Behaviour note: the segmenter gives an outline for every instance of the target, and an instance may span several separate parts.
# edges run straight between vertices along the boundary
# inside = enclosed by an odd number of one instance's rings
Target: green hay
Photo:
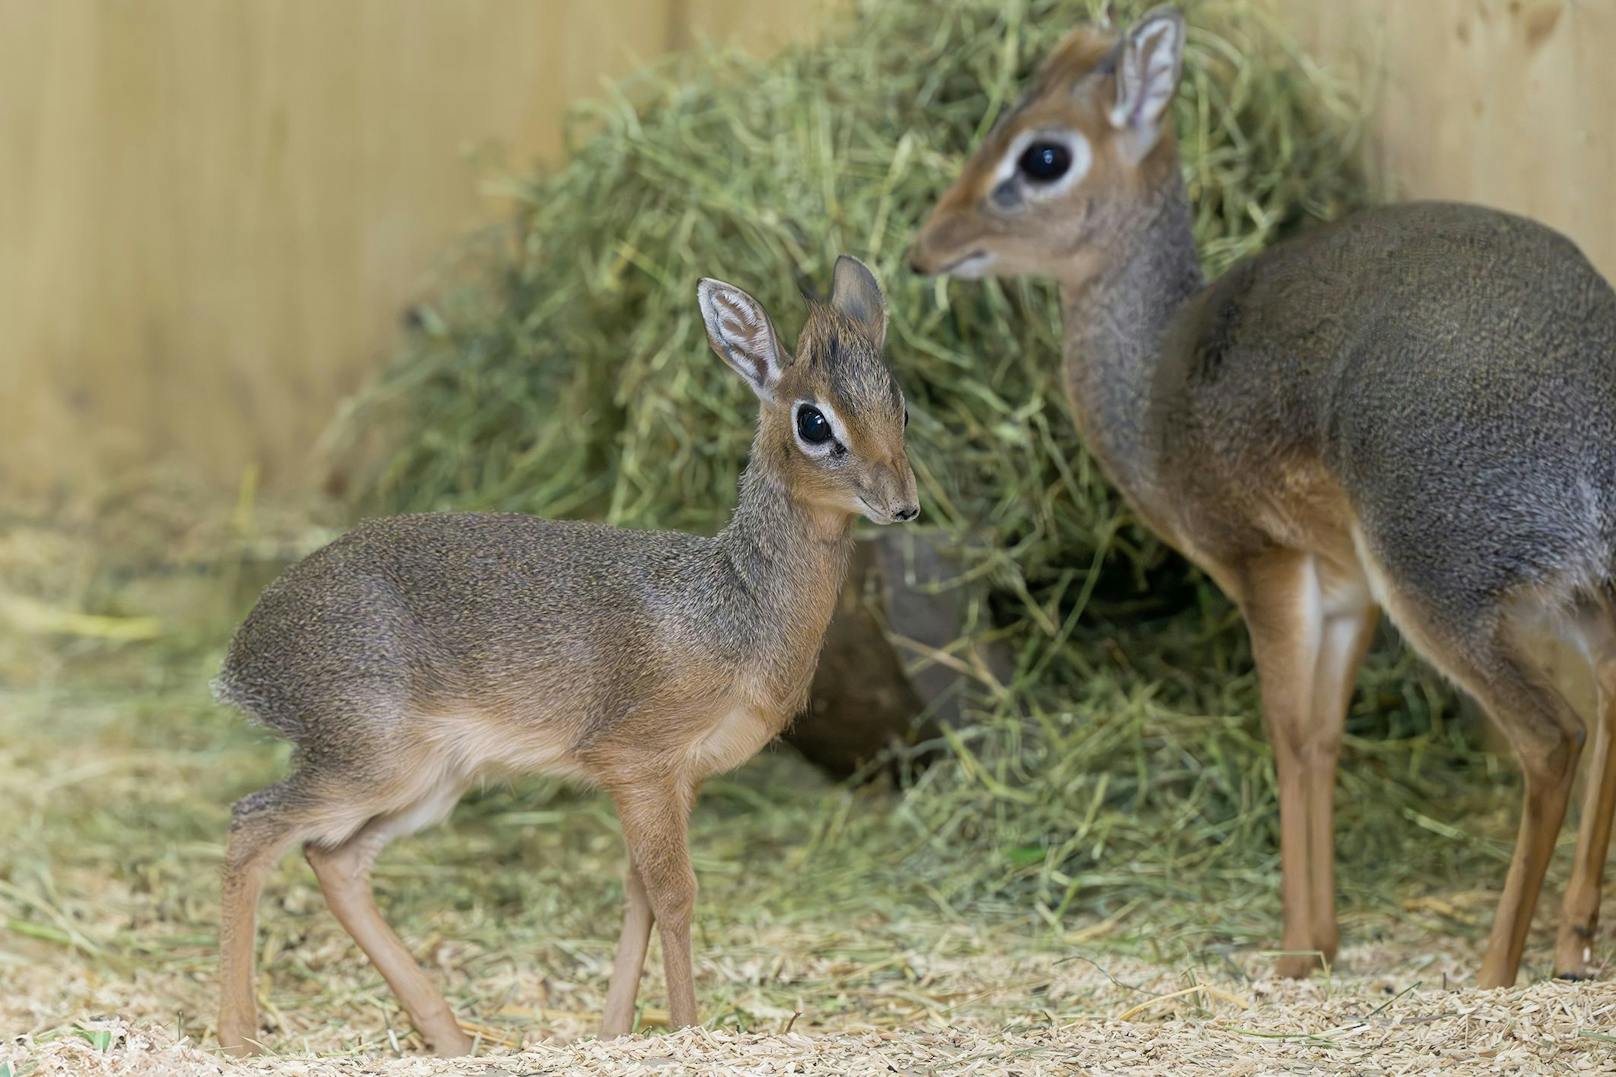
[[[957,763],[916,774],[897,810],[907,832],[899,872],[921,881],[940,908],[1034,912],[1049,923],[1110,915],[1132,902],[1201,910],[1140,941],[1158,951],[1268,941],[1275,937],[1274,803],[1244,634],[1229,604],[1133,521],[1077,442],[1058,385],[1060,318],[1051,288],[1031,282],[946,284],[919,280],[900,268],[902,251],[931,202],[1050,46],[1089,13],[1084,2],[867,2],[823,42],[763,62],[712,50],[654,71],[579,114],[582,137],[565,168],[515,183],[522,209],[513,242],[476,263],[467,284],[427,311],[410,351],[351,421],[351,429],[393,418],[407,434],[367,487],[370,504],[392,509],[497,508],[711,532],[726,518],[752,430],[753,398],[706,350],[692,293],[698,275],[717,275],[754,291],[788,332],[801,315],[800,280],[823,282],[837,252],[854,251],[875,266],[890,299],[889,353],[911,401],[911,447],[927,517],[960,543],[966,576],[991,582],[993,611],[1017,661],[1015,678],[948,741]],[[1285,41],[1256,2],[1188,4],[1191,30],[1177,118],[1201,247],[1210,273],[1300,227],[1357,205],[1365,188],[1350,165],[1358,112]],[[1454,717],[1453,698],[1403,657],[1377,659],[1354,708],[1341,789],[1343,888],[1452,882],[1497,859],[1497,844],[1409,842],[1430,799],[1490,795],[1497,776]],[[840,821],[813,838],[814,849],[871,838],[876,823]]]

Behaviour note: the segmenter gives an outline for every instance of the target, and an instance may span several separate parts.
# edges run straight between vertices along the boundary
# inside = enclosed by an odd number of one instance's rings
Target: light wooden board
[[[397,347],[400,313],[430,282],[456,238],[507,213],[506,204],[478,190],[494,159],[518,165],[559,155],[565,106],[674,45],[709,36],[766,49],[817,26],[826,3],[757,5],[730,0],[0,0],[0,495],[106,485],[134,471],[170,470],[229,490],[256,466],[268,486],[298,490],[321,481],[312,447],[336,408]]]

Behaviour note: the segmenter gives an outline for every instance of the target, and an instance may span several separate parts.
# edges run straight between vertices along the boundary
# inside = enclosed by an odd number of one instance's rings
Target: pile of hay
[[[824,284],[837,253],[855,252],[876,269],[890,298],[889,354],[911,402],[910,440],[927,520],[958,538],[968,576],[990,582],[994,619],[1017,658],[1016,677],[949,740],[958,763],[918,773],[897,808],[915,834],[909,866],[935,882],[938,903],[1105,916],[1137,900],[1203,902],[1238,893],[1272,901],[1275,813],[1244,634],[1228,603],[1131,520],[1077,442],[1057,382],[1061,321],[1051,288],[1035,283],[934,283],[904,271],[900,256],[931,202],[1045,52],[1099,4],[1068,0],[867,0],[822,40],[763,61],[715,50],[668,62],[581,111],[568,166],[521,180],[515,240],[471,260],[463,282],[426,310],[408,352],[349,422],[370,427],[391,416],[403,436],[366,487],[371,507],[402,509],[492,508],[711,532],[727,517],[753,426],[753,396],[708,353],[693,300],[696,278],[714,274],[753,291],[791,336],[802,314],[801,282]],[[1348,210],[1365,196],[1351,163],[1358,112],[1283,39],[1259,2],[1187,3],[1191,31],[1177,119],[1198,234],[1209,273],[1295,229]],[[1368,884],[1350,865],[1374,863],[1376,886],[1449,880],[1498,852],[1456,839],[1405,850],[1411,820],[1431,822],[1417,805],[1484,789],[1464,773],[1482,760],[1445,692],[1396,654],[1377,660],[1353,714],[1342,791],[1343,885]]]

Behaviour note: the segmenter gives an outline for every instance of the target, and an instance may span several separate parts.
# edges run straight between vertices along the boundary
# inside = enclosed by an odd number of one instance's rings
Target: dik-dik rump
[[[377,911],[367,874],[385,843],[445,818],[469,785],[486,775],[537,771],[594,784],[612,796],[629,851],[626,910],[603,1018],[606,1034],[627,1033],[653,921],[661,933],[672,1022],[696,1023],[690,931],[697,886],[687,846],[687,819],[701,780],[747,760],[781,731],[803,704],[847,565],[855,516],[885,524],[917,517],[916,483],[905,452],[905,397],[881,357],[886,313],[876,281],[860,261],[839,259],[828,305],[814,305],[792,354],[757,301],[732,285],[704,278],[697,294],[711,347],[761,399],[756,432],[732,519],[717,537],[621,529],[508,514],[428,514],[373,520],[293,566],[266,591],[233,640],[216,686],[218,694],[297,745],[292,776],[241,800],[234,809],[226,857],[222,904],[220,1041],[233,1054],[258,1046],[253,967],[255,906],[266,874],[288,846],[301,843],[332,911],[377,967],[432,1050],[464,1054],[471,1045],[442,996]]]
[[[1480,974],[1483,987],[1512,984],[1584,740],[1583,726],[1536,657],[1541,642],[1559,636],[1581,649],[1599,687],[1587,797],[1554,963],[1561,976],[1587,976],[1616,791],[1616,610],[1616,295],[1567,238],[1529,220],[1472,206],[1426,203],[1372,209],[1281,243],[1204,287],[1169,110],[1178,82],[1186,28],[1175,9],[1156,8],[1120,37],[1079,29],[1054,51],[1021,102],[1002,116],[936,206],[910,251],[919,272],[969,276],[1033,274],[1058,280],[1065,312],[1065,387],[1086,443],[1141,518],[1206,571],[1241,608],[1250,633],[1279,780],[1285,973],[1299,976],[1336,953],[1331,803],[1343,723],[1358,666],[1382,609],[1421,654],[1480,702],[1508,738],[1525,773],[1521,828]]]

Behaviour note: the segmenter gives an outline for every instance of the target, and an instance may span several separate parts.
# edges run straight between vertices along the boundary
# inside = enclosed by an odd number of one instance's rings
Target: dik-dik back
[[[629,720],[639,685],[651,686],[668,706],[680,695],[722,695],[734,670],[753,668],[754,655],[765,654],[769,626],[754,603],[737,602],[736,581],[713,571],[712,539],[676,533],[627,532],[587,523],[547,520],[516,514],[424,514],[372,520],[292,568],[265,593],[234,639],[218,684],[222,696],[296,741],[303,756],[362,759],[412,723],[444,726],[444,736],[467,738],[498,725],[503,743],[488,766],[527,750],[583,745]]]
[[[1374,209],[1311,231],[1240,264],[1188,301],[1164,333],[1148,416],[1165,513],[1209,550],[1269,541],[1339,510],[1381,538],[1379,554],[1414,572],[1469,576],[1460,590],[1481,597],[1534,578],[1531,565],[1479,556],[1468,544],[1513,539],[1532,553],[1539,571],[1578,567],[1580,584],[1599,578],[1610,566],[1616,510],[1607,476],[1616,475],[1616,294],[1567,238],[1533,221],[1467,204],[1415,203]],[[1305,485],[1318,494],[1290,507],[1284,500]]]

